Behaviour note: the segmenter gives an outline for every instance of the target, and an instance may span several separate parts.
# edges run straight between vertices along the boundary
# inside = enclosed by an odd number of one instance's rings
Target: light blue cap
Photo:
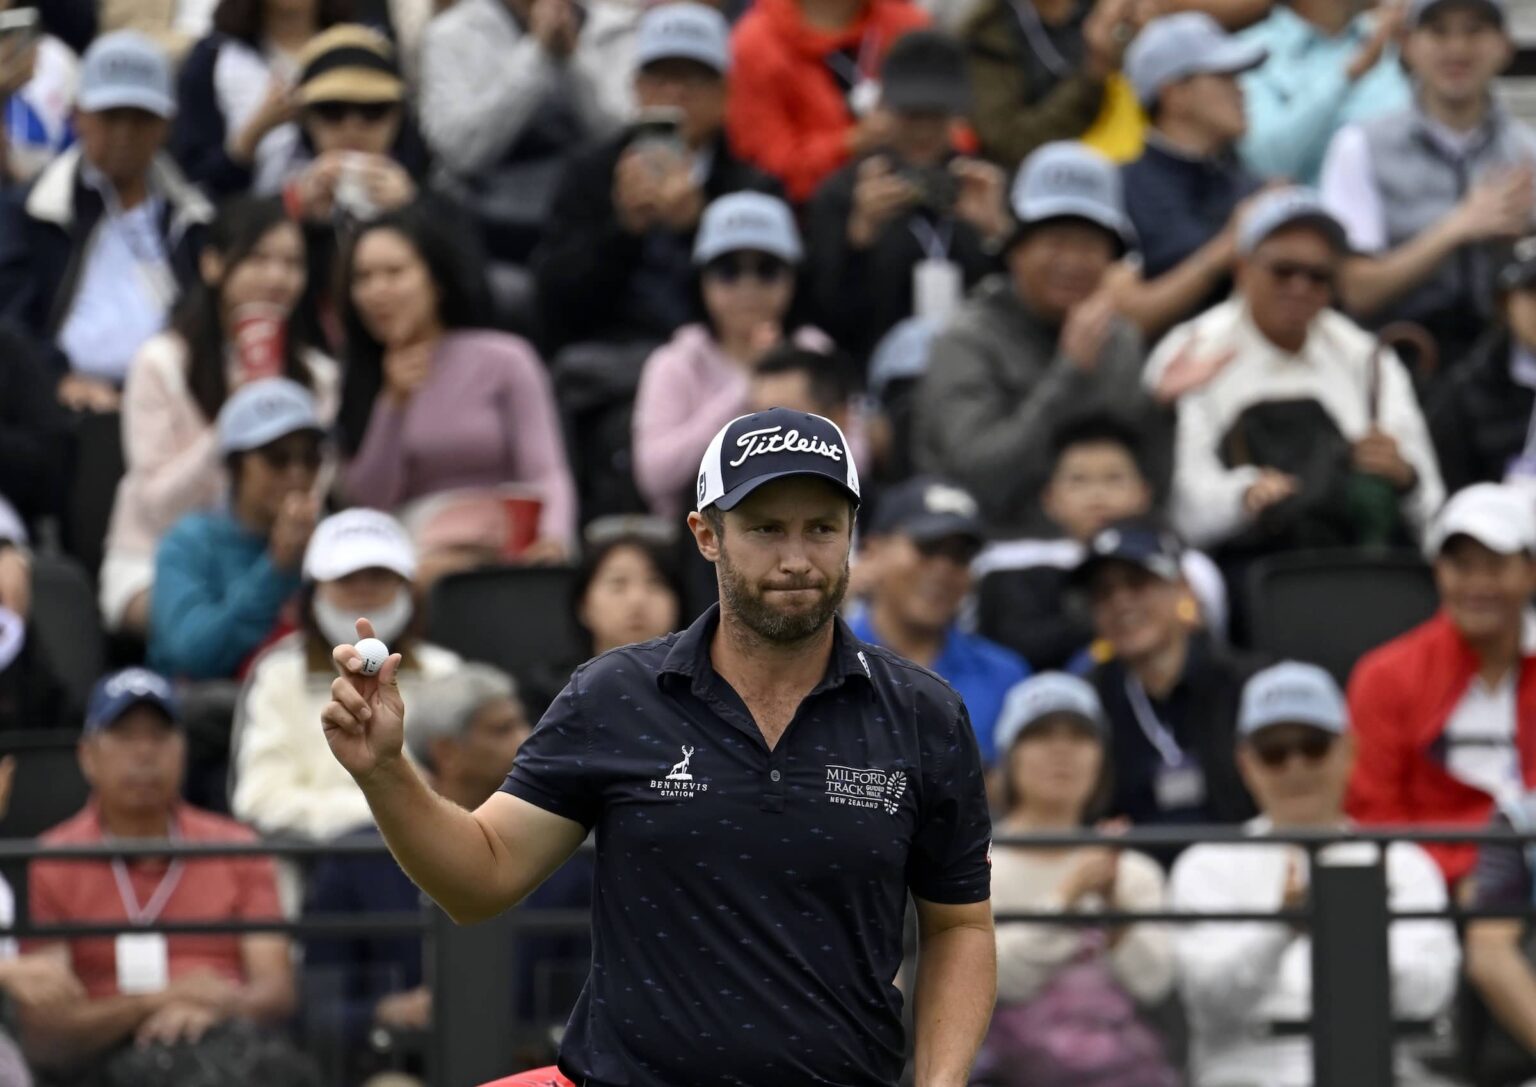
[[[257,449],[291,433],[308,430],[323,432],[314,397],[306,388],[287,378],[273,377],[250,382],[240,388],[227,399],[217,418],[217,429],[221,451],[227,454]]]
[[[730,69],[729,27],[723,15],[715,8],[693,2],[662,3],[648,9],[640,19],[636,33],[635,62],[639,68],[664,59],[686,59],[700,63],[723,75]]]
[[[1309,725],[1337,735],[1343,735],[1348,729],[1348,712],[1344,696],[1337,683],[1327,671],[1315,665],[1296,661],[1284,661],[1255,673],[1243,688],[1238,720],[1239,737],[1246,739],[1264,728],[1285,724]]]
[[[102,35],[92,43],[83,56],[76,105],[83,112],[94,113],[114,109],[129,108],[143,110],[164,119],[175,117],[177,107],[171,64],[164,50],[146,35],[130,30],[122,30]]]
[[[1111,232],[1127,246],[1135,245],[1135,233],[1126,212],[1120,170],[1106,157],[1078,141],[1058,141],[1042,145],[1023,162],[1012,189],[1011,204],[1015,218],[1025,227],[1060,218],[1077,218],[1093,222]]]
[[[1256,198],[1238,227],[1237,248],[1240,255],[1250,255],[1269,237],[1284,228],[1300,224],[1314,226],[1341,252],[1349,249],[1347,234],[1343,225],[1327,208],[1316,191],[1308,187],[1294,186],[1263,193]]]
[[[1065,714],[1081,719],[1093,727],[1103,739],[1108,737],[1108,724],[1102,705],[1094,688],[1082,678],[1062,672],[1042,672],[1014,685],[1007,694],[994,729],[995,746],[998,753],[1005,753],[1029,727],[1049,716]]]
[[[695,264],[704,265],[728,253],[743,251],[765,252],[790,264],[798,264],[804,255],[799,232],[789,207],[780,199],[763,193],[738,192],[719,197],[705,209],[696,238],[693,256]]]
[[[1205,12],[1189,11],[1153,19],[1141,30],[1127,50],[1124,63],[1124,71],[1142,104],[1147,107],[1153,104],[1162,88],[1189,77],[1204,74],[1237,74],[1257,68],[1268,59],[1268,49],[1262,45],[1231,35]]]

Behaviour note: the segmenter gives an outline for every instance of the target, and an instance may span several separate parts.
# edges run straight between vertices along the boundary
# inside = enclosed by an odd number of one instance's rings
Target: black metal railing
[[[1391,1087],[1393,1028],[1387,929],[1390,920],[1536,917],[1536,906],[1491,910],[1452,903],[1442,910],[1390,911],[1385,870],[1386,847],[1393,842],[1526,845],[1536,841],[1536,834],[1489,828],[1365,828],[1336,831],[1272,831],[1257,835],[1237,826],[1139,827],[1108,836],[1092,832],[999,836],[995,844],[1040,849],[1103,845],[1155,851],[1209,843],[1258,846],[1284,844],[1305,849],[1311,865],[1306,907],[1287,911],[1114,911],[1060,914],[1022,911],[999,912],[997,921],[1089,926],[1136,923],[1293,923],[1306,927],[1311,937],[1313,1006],[1311,1021],[1316,1084],[1322,1087]],[[471,1087],[513,1071],[516,1014],[510,977],[518,936],[583,931],[589,926],[588,910],[518,908],[480,925],[458,927],[439,910],[341,916],[134,924],[34,924],[21,902],[17,922],[0,934],[53,939],[109,935],[145,928],[170,934],[278,932],[299,937],[419,933],[429,938],[429,971],[435,1011],[428,1066],[433,1087]],[[81,862],[140,857],[274,856],[305,863],[336,855],[379,855],[387,851],[382,841],[356,840],[321,843],[276,840],[222,843],[121,842],[84,846],[43,847],[31,841],[0,840],[0,867],[14,867],[38,859]],[[1338,850],[1345,843],[1373,844],[1377,849]]]

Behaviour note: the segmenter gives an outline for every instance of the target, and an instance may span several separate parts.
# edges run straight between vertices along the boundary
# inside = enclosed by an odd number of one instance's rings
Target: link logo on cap
[[[778,408],[733,419],[715,435],[702,460],[697,485],[697,508],[702,510],[712,505],[722,510],[732,509],[758,487],[772,480],[793,476],[820,476],[839,486],[858,504],[860,497],[858,475],[845,436],[835,423],[821,416]]]

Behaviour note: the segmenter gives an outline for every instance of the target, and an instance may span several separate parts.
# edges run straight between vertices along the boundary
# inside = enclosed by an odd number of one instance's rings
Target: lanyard
[[[148,925],[153,923],[159,916],[179,884],[184,871],[183,862],[179,859],[172,861],[147,903],[141,907],[123,859],[119,857],[111,859],[111,867],[118,892],[128,920],[135,925]],[[168,838],[174,842],[178,837],[173,825],[168,832]]]
[[[1012,6],[1028,45],[1042,65],[1056,78],[1063,79],[1073,74],[1073,67],[1050,40],[1031,0],[1013,0]]]
[[[873,76],[877,68],[876,57],[879,46],[880,36],[878,32],[872,29],[865,33],[860,43],[856,62],[840,51],[829,52],[825,57],[826,62],[846,85],[850,90]]]
[[[1154,711],[1143,687],[1134,677],[1127,675],[1124,683],[1127,696],[1133,715],[1147,740],[1157,751],[1163,762],[1169,766],[1176,766],[1184,761],[1184,753],[1171,733]]]
[[[943,262],[947,260],[953,232],[953,222],[948,219],[941,220],[937,228],[930,224],[927,219],[920,215],[909,218],[909,227],[924,252],[927,259],[936,262]]]

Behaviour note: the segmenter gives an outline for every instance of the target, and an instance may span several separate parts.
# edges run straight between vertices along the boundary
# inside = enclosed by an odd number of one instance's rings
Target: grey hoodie
[[[1091,411],[1112,410],[1147,429],[1149,446],[1161,441],[1158,427],[1148,427],[1157,414],[1139,382],[1145,352],[1141,335],[1129,322],[1117,321],[1093,373],[1086,372],[1062,355],[1058,347],[1060,328],[1029,311],[1006,276],[984,281],[934,343],[917,398],[916,452],[919,469],[951,479],[973,492],[994,530],[1023,530],[1039,523],[1038,498],[1051,470],[1050,449],[1055,426],[1067,418]]]

